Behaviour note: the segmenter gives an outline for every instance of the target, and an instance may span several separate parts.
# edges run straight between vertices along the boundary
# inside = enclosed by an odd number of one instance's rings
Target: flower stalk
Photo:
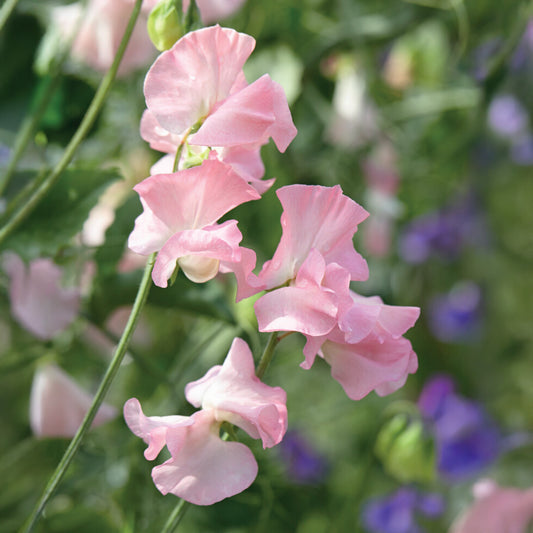
[[[33,531],[46,505],[55,492],[73,459],[77,453],[87,432],[91,425],[116,375],[128,348],[129,343],[147,299],[151,285],[151,276],[156,254],[154,253],[148,259],[132,310],[121,338],[112,359],[95,396],[92,404],[76,434],[69,445],[27,522],[21,531],[27,533]]]

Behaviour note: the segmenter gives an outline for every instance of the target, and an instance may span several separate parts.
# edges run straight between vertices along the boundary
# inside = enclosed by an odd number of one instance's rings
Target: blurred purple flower
[[[365,504],[362,514],[363,525],[369,532],[376,533],[422,533],[425,531],[415,522],[418,514],[431,518],[439,516],[444,510],[444,500],[439,494],[425,494],[409,487],[404,487],[391,494],[384,497],[371,499]]]
[[[428,306],[428,320],[430,329],[435,337],[444,342],[455,342],[475,340],[480,332],[482,321],[482,300],[480,287],[472,282],[460,282],[455,285],[449,293],[434,297]]]
[[[517,164],[526,166],[533,165],[533,135],[529,133],[513,141],[511,148],[511,159]]]
[[[475,199],[471,193],[457,199],[452,203],[435,212],[420,217],[411,222],[405,229],[399,241],[399,253],[404,261],[414,264],[419,264],[424,262],[434,255],[450,260],[455,258],[466,245],[480,246],[487,243],[487,233],[484,221],[480,213]]]
[[[326,459],[315,451],[299,432],[295,431],[288,431],[279,445],[279,452],[289,478],[294,482],[300,484],[313,484],[318,483],[323,480],[327,472],[327,463]]]
[[[419,407],[423,415],[433,424],[435,435],[438,459],[438,470],[445,477],[451,480],[458,480],[475,475],[494,461],[500,452],[501,437],[498,430],[481,405],[456,394],[453,381],[447,376],[439,375],[427,382],[423,389],[418,402]]]
[[[528,113],[519,101],[512,94],[505,94],[494,97],[489,106],[488,113],[488,123],[490,128],[497,134],[503,137],[514,138],[524,133],[527,129],[529,120]]]

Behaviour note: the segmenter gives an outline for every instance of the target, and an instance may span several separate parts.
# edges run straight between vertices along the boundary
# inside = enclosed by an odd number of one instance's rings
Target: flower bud
[[[180,0],[160,0],[152,10],[149,16],[147,24],[147,28],[149,36],[155,47],[160,51],[164,51],[170,49],[185,33],[182,8]]]
[[[431,436],[426,433],[421,419],[414,419],[404,413],[399,413],[387,421],[381,429],[378,435],[375,446],[375,453],[382,461],[386,470],[397,479],[404,483],[417,481],[422,482],[430,482],[435,478],[436,466],[436,456],[435,447]]]

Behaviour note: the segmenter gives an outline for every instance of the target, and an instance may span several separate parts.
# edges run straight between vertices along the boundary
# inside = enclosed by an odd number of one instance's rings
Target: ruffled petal
[[[236,338],[233,342],[224,364],[211,370],[204,378],[188,384],[186,388],[186,398],[198,407],[201,403],[202,409],[214,409],[217,420],[230,422],[238,426],[254,438],[262,438],[264,448],[278,444],[282,439],[287,427],[286,393],[280,387],[271,387],[263,383],[256,377],[253,357],[248,346],[242,339]]]
[[[167,435],[167,446],[172,456],[168,461],[152,470],[152,477],[157,488],[163,494],[171,493],[196,505],[210,505],[241,492],[250,486],[257,475],[258,467],[252,452],[242,443],[222,441],[218,435],[219,425],[215,420],[213,410],[201,410],[190,416],[194,423],[190,426],[169,428]]]
[[[354,400],[359,400],[380,386],[382,392],[386,393],[385,384],[393,384],[393,389],[406,378],[407,374],[416,370],[416,357],[408,340],[403,338],[395,339],[390,338],[382,342],[374,338],[368,338],[358,344],[343,344],[327,341],[322,346],[323,357],[330,365],[333,378],[339,382],[349,397]]]
[[[294,278],[299,268],[313,247],[324,257],[327,264],[335,263],[349,271],[352,280],[365,280],[368,276],[368,267],[365,260],[354,249],[352,239],[357,227],[368,215],[364,209],[348,197],[344,196],[339,186],[331,187],[300,185],[293,185],[278,189],[277,194],[283,206],[281,221],[283,232],[280,242],[272,260],[265,263],[259,276],[269,288],[277,287]]]
[[[124,404],[124,417],[127,424],[131,431],[137,436],[143,439],[148,446],[144,453],[147,460],[154,460],[166,444],[166,436],[168,428],[175,427],[185,427],[192,425],[193,421],[188,417],[176,415],[162,417],[158,416],[146,417],[143,412],[139,401],[135,398],[131,398]]]
[[[265,144],[268,140],[272,136],[279,150],[283,152],[296,135],[297,131],[292,121],[283,89],[266,74],[253,83],[225,100],[221,105],[208,116],[197,133],[191,136],[190,143],[198,145],[228,147],[252,143]]]
[[[160,287],[166,287],[168,280],[172,275],[180,258],[186,257],[188,259],[180,264],[186,275],[196,281],[196,277],[198,263],[191,262],[191,256],[222,261],[239,261],[241,257],[238,244],[242,239],[242,235],[238,229],[236,220],[231,220],[221,224],[194,230],[185,230],[177,233],[170,238],[161,249],[157,257],[152,274],[153,282]],[[212,276],[204,277],[203,282],[215,276],[218,271],[218,267],[214,273],[210,268]],[[191,265],[191,270],[187,269],[187,265]]]
[[[181,134],[211,113],[217,104],[227,98],[245,63],[255,46],[255,40],[250,36],[217,25],[187,33],[169,50],[162,53],[151,67],[145,79],[144,90],[147,106],[161,126],[172,133]]]

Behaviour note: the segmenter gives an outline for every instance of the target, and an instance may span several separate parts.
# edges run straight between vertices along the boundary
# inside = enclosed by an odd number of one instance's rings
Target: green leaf
[[[76,234],[80,232],[90,212],[108,185],[121,177],[117,170],[77,169],[68,169],[63,174],[58,182],[23,224],[5,241],[4,248],[12,250],[27,260],[40,256],[55,256],[61,248],[67,245]],[[15,175],[14,181],[23,179],[22,175]],[[35,179],[35,174],[31,177]]]

